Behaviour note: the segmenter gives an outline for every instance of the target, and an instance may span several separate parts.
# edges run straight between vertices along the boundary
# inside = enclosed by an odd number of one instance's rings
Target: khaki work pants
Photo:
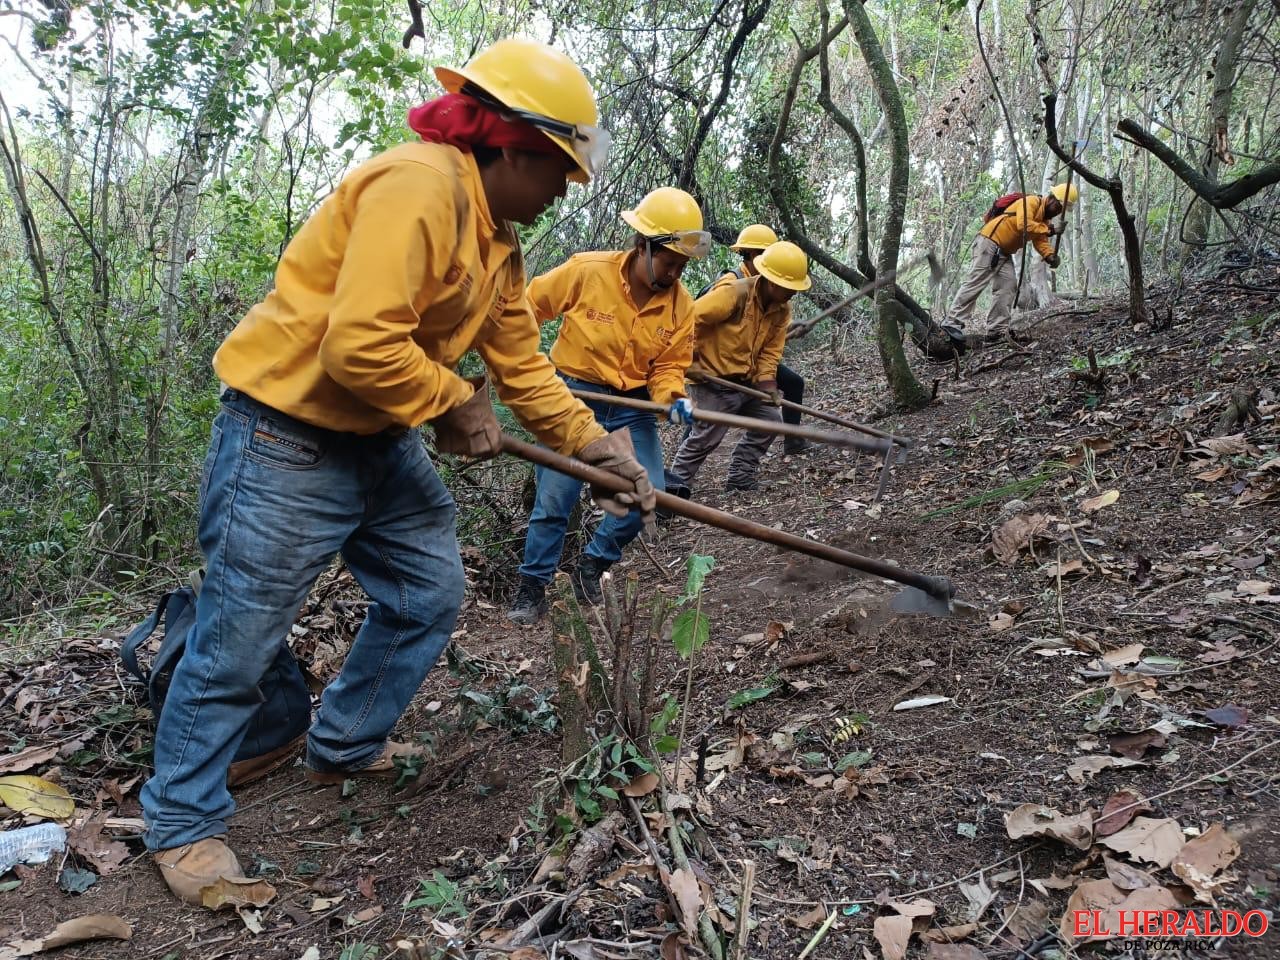
[[[781,423],[780,409],[730,388],[708,383],[692,385],[691,392],[695,408],[733,414]],[[730,428],[726,426],[696,420],[691,431],[681,444],[670,470],[690,487],[704,461],[719,445]],[[774,434],[746,430],[733,450],[728,472],[728,486],[754,487],[761,461],[774,439]]]
[[[948,321],[965,328],[972,320],[978,298],[990,281],[992,288],[992,303],[986,319],[985,330],[968,331],[994,333],[1003,331],[1010,321],[1017,290],[1017,280],[1011,256],[1006,254],[991,240],[979,234],[972,243],[970,272],[954,298],[948,312]]]

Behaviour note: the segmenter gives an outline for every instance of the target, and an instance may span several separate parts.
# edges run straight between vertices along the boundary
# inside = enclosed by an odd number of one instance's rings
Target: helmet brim
[[[465,68],[454,68],[438,66],[434,68],[435,76],[447,93],[455,94],[461,92],[463,87],[469,83],[479,87],[495,99],[499,99],[491,93]],[[591,174],[570,143],[564,138],[543,131],[545,136],[574,161],[574,168],[568,175],[569,181],[586,185],[591,179]]]

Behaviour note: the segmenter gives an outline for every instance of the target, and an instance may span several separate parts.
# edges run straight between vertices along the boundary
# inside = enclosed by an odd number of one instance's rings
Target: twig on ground
[[[837,911],[832,909],[828,917],[818,929],[798,956],[798,960],[805,960],[812,952],[826,935],[834,923],[837,916]]]
[[[750,934],[750,913],[756,866],[753,860],[743,860],[743,870],[736,922],[736,952],[737,960],[748,960],[747,946]]]

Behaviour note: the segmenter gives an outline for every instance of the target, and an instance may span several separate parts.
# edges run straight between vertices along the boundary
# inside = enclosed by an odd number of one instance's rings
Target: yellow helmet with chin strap
[[[735,242],[730,248],[735,251],[754,250],[763,250],[780,240],[774,230],[765,224],[752,224],[742,229]]]
[[[1077,202],[1079,196],[1079,192],[1075,186],[1064,183],[1053,186],[1050,191],[1050,195],[1059,201],[1066,208]]]
[[[803,291],[810,288],[811,282],[808,271],[808,263],[806,255],[796,244],[786,241],[780,241],[774,243],[753,259],[752,264],[760,276],[781,287],[796,291]]]
[[[567,56],[554,48],[533,40],[513,37],[500,40],[476,54],[464,67],[435,67],[435,75],[447,92],[471,95],[535,126],[574,160],[577,168],[569,178],[582,183],[599,174],[604,164],[610,141],[609,135],[598,126],[599,116],[593,89],[581,69]]]
[[[634,209],[623,210],[620,215],[623,222],[650,241],[650,246],[656,244],[691,258],[704,258],[710,251],[711,235],[703,230],[703,215],[695,199],[688,192],[672,187],[659,187],[647,194]]]

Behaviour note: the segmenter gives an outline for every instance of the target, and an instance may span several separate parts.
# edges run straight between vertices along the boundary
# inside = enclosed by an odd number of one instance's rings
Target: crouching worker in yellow
[[[428,457],[417,426],[431,422],[440,451],[484,458],[499,452],[500,434],[483,380],[469,383],[453,370],[465,350],[478,349],[501,398],[543,443],[627,478],[631,492],[601,495],[611,509],[652,511],[652,489],[621,434],[611,438],[538,351],[538,327],[525,302],[523,261],[512,221],[531,224],[567,187],[598,172],[604,145],[593,92],[583,73],[564,55],[532,41],[507,39],[480,52],[463,68],[435,72],[449,94],[413,109],[408,120],[422,141],[394,147],[350,172],[289,243],[277,268],[274,289],[242,319],[217,352],[213,365],[225,386],[204,468],[198,537],[208,565],[192,627],[158,720],[154,773],[142,792],[149,848],[172,892],[198,905],[201,888],[242,871],[224,836],[234,805],[227,788],[229,766],[263,698],[258,690],[315,578],[339,552],[372,602],[340,674],[326,690],[306,736],[305,775],[319,783],[396,775],[395,760],[414,751],[388,736],[451,636],[465,585],[455,532],[455,505]],[[289,758],[291,745],[259,760],[264,768]]]
[[[696,301],[696,363],[710,374],[769,393],[769,402],[714,383],[694,384],[693,398],[699,408],[781,422],[780,393],[776,376],[791,318],[790,300],[797,292],[810,288],[807,259],[799,247],[787,241],[774,242],[753,259],[754,275],[721,282]],[[682,442],[670,469],[672,481],[688,489],[707,456],[719,445],[729,427],[698,420]],[[733,450],[726,487],[730,492],[756,489],[760,462],[773,441],[773,434],[748,430]]]
[[[629,251],[582,253],[530,283],[527,294],[539,321],[564,317],[550,356],[564,381],[573,389],[649,400],[669,407],[668,420],[690,423],[692,407],[685,397],[684,375],[693,353],[693,301],[679,279],[689,259],[707,255],[711,244],[697,202],[686,192],[670,187],[656,189],[620,217],[637,232]],[[582,487],[576,480],[539,467],[536,498],[527,533],[518,593],[507,615],[514,623],[535,623],[545,611],[545,590],[560,563],[568,522]],[[579,601],[597,605],[602,599],[599,579],[643,528],[638,513],[605,516],[570,576]],[[610,431],[628,430],[637,458],[657,489],[663,486],[663,455],[654,414],[588,401],[597,421]]]

